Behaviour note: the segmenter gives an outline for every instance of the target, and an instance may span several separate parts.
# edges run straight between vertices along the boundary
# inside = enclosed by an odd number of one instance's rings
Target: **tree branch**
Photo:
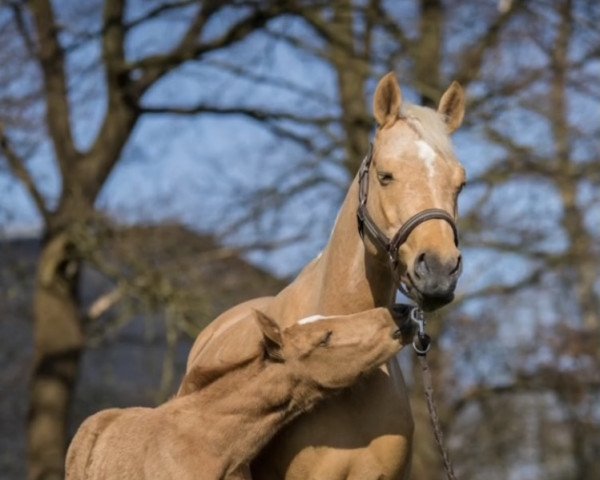
[[[491,49],[495,47],[502,38],[501,34],[504,28],[514,16],[524,6],[525,2],[515,0],[506,9],[502,10],[499,16],[488,27],[483,35],[478,39],[470,43],[473,46],[466,52],[462,54],[462,60],[456,74],[456,78],[465,88],[474,80],[479,77],[480,72],[484,62],[486,53]]]
[[[86,314],[86,318],[91,321],[95,321],[120,301],[124,295],[123,289],[121,287],[117,287],[112,290],[98,297],[89,307]]]
[[[203,113],[226,115],[237,115],[244,116],[259,121],[290,121],[303,124],[309,124],[317,126],[325,126],[337,120],[337,118],[328,116],[319,117],[303,116],[281,111],[266,111],[253,108],[237,107],[225,107],[214,105],[209,105],[202,103],[188,107],[160,106],[144,106],[140,108],[140,113],[151,114],[195,115]]]
[[[539,281],[547,270],[545,266],[534,270],[528,275],[519,281],[509,285],[496,284],[466,293],[457,297],[453,302],[454,306],[472,299],[493,296],[504,296],[511,295],[522,290],[524,288],[531,287]]]
[[[198,40],[208,20],[219,8],[219,2],[211,1],[203,3],[189,29],[179,43],[171,52],[147,57],[129,65],[129,71],[140,71],[144,73],[137,82],[136,89],[140,95],[172,69],[190,60],[196,59],[208,52],[229,46],[242,40],[250,34],[263,26],[274,17],[284,12],[285,8],[276,3],[265,8],[259,8],[237,23],[220,36],[206,43],[202,43]]]
[[[118,84],[119,80],[127,80],[127,73],[125,70],[125,59],[124,46],[125,30],[123,24],[124,4],[124,0],[106,0],[104,10],[103,51],[103,57],[107,71],[109,92],[109,96],[117,94],[122,85]]]
[[[33,57],[35,57],[36,53],[35,43],[27,29],[25,20],[23,14],[22,4],[21,4],[15,2],[10,4],[15,19],[15,23],[21,37],[29,54]]]
[[[42,196],[29,172],[25,166],[24,160],[20,157],[12,147],[1,123],[0,126],[0,150],[7,160],[8,165],[13,174],[20,180],[30,195],[45,223],[47,224],[49,219],[50,215],[45,198]]]
[[[123,20],[125,0],[106,0],[104,7],[103,20],[102,52],[106,70],[108,97],[108,108],[103,123],[96,139],[85,159],[85,170],[81,169],[86,185],[85,190],[92,200],[96,197],[109,174],[119,158],[121,152],[139,116],[136,104],[137,100],[134,95],[132,85],[126,65],[125,54],[125,31]]]
[[[471,388],[463,395],[452,403],[450,410],[455,417],[458,414],[471,402],[479,400],[488,397],[505,394],[509,395],[527,392],[562,391],[567,390],[571,387],[576,386],[590,390],[596,390],[600,388],[600,380],[596,378],[591,378],[581,379],[569,372],[568,373],[557,370],[544,369],[534,375],[528,374],[518,374],[512,382],[504,384],[492,385],[478,385]],[[580,385],[576,384],[580,381]]]
[[[168,3],[162,4],[146,12],[142,15],[129,22],[125,26],[126,30],[131,30],[139,25],[143,24],[149,20],[155,19],[164,13],[169,11],[187,7],[199,3],[198,0],[179,0]]]
[[[325,93],[309,87],[305,87],[287,78],[258,73],[250,68],[230,62],[220,58],[207,58],[203,63],[218,70],[227,72],[233,76],[243,78],[251,81],[262,86],[267,85],[276,89],[286,90],[304,98],[309,97],[313,102],[317,103],[335,106],[335,100]],[[264,33],[270,35],[269,31]]]
[[[400,43],[397,48],[403,49],[406,51],[411,50],[415,45],[415,41],[409,38],[399,24],[386,12],[381,0],[375,0],[370,2],[366,13],[373,16],[373,23],[381,27]]]
[[[74,162],[79,156],[74,144],[70,123],[70,116],[68,100],[68,89],[65,68],[65,58],[63,49],[58,39],[58,27],[56,23],[53,9],[50,0],[31,0],[30,6],[37,29],[37,59],[41,65],[46,93],[46,116],[49,132],[56,149],[58,163],[64,176],[68,176]]]

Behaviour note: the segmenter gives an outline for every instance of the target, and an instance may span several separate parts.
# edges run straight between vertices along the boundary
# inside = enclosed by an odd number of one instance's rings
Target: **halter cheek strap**
[[[414,229],[420,224],[430,220],[438,219],[446,221],[451,227],[453,231],[455,245],[458,246],[459,240],[458,231],[454,219],[449,213],[442,209],[434,208],[422,210],[408,219],[398,230],[391,240],[389,239],[382,230],[378,227],[369,213],[367,207],[367,203],[369,187],[369,173],[373,155],[373,148],[371,143],[368,152],[364,159],[360,168],[358,177],[359,185],[359,205],[357,211],[358,229],[362,239],[366,233],[376,247],[387,254],[391,267],[395,272],[398,262],[397,254],[399,248],[406,242]]]

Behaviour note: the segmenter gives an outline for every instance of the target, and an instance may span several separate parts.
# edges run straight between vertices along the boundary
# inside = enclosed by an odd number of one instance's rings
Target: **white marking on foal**
[[[428,170],[429,178],[433,177],[435,172],[435,163],[437,155],[435,151],[428,143],[423,140],[417,140],[416,143],[420,159],[423,160]]]
[[[313,316],[306,317],[302,319],[301,319],[297,322],[299,325],[303,325],[319,321],[327,318],[327,317],[320,315],[311,315]]]

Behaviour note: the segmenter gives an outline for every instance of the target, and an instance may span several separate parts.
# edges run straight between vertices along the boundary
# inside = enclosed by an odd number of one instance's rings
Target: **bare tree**
[[[69,22],[45,0],[3,3],[0,57],[7,67],[0,72],[0,85],[6,93],[15,80],[29,79],[3,108],[0,144],[4,165],[28,192],[44,223],[45,245],[38,271],[35,324],[37,340],[31,423],[32,479],[62,468],[65,417],[83,343],[81,306],[76,289],[82,261],[89,258],[77,233],[93,224],[98,195],[143,115],[235,114],[261,123],[273,137],[297,146],[305,159],[285,157],[276,175],[231,197],[247,208],[231,213],[224,232],[259,224],[270,232],[284,231],[294,201],[327,190],[332,213],[367,149],[371,128],[369,96],[377,76],[391,69],[399,73],[407,98],[433,105],[449,81],[457,78],[470,94],[466,124],[456,141],[464,149],[470,180],[464,198],[461,229],[466,261],[463,292],[453,307],[428,324],[439,345],[432,356],[444,419],[460,469],[469,478],[503,478],[527,461],[513,448],[528,443],[541,477],[550,478],[552,451],[565,458],[562,478],[588,479],[597,470],[598,420],[592,406],[598,395],[598,227],[598,71],[600,39],[595,28],[600,18],[598,3],[589,0],[473,2],[453,0],[421,0],[409,2],[229,2],[227,8],[239,9],[231,18],[220,2],[150,2],[143,7],[113,0],[81,6],[77,14],[104,11],[86,23]],[[147,97],[171,73],[194,62],[292,95],[308,104],[260,106],[247,102],[182,102]],[[86,65],[74,72],[72,55],[99,38],[103,83],[106,87],[107,108],[97,136],[83,149],[74,138],[73,96]],[[272,44],[282,44],[312,67],[333,72],[335,91],[331,94],[300,82],[287,72],[256,70],[251,61],[210,54],[248,41],[257,31]],[[176,42],[157,53],[126,55],[125,44],[138,27],[179,12],[186,27]],[[62,181],[61,195],[53,199],[26,160],[37,147],[28,131],[47,133]],[[432,442],[424,437],[428,420],[419,402],[418,372],[412,372],[417,384],[414,405],[418,426],[414,478],[438,478],[440,469]],[[519,426],[518,412],[537,407],[535,420]],[[565,448],[549,440],[558,427],[568,432]],[[296,232],[303,232],[322,211],[298,220]],[[110,294],[93,305],[100,311],[114,300]],[[217,33],[209,28],[216,18],[227,20]],[[477,455],[459,446],[472,444],[477,437]],[[25,61],[14,62],[14,52],[21,52]]]
[[[559,2],[513,2],[514,15],[481,63],[481,69],[475,83],[484,90],[473,95],[470,122],[479,125],[483,141],[495,158],[471,177],[471,187],[478,198],[476,208],[471,207],[466,216],[466,242],[476,249],[486,249],[488,257],[504,259],[506,270],[523,267],[519,273],[496,272],[496,278],[472,289],[463,300],[485,297],[485,321],[494,324],[492,336],[482,323],[461,315],[458,319],[472,331],[455,346],[468,351],[476,383],[458,403],[463,410],[486,404],[485,415],[501,416],[516,421],[517,412],[526,408],[526,400],[536,403],[537,419],[515,431],[514,424],[507,422],[505,432],[512,428],[511,441],[521,443],[541,457],[535,467],[542,478],[592,478],[597,470],[598,417],[590,409],[598,395],[597,374],[600,325],[598,318],[598,233],[591,220],[597,215],[598,196],[594,193],[598,166],[597,122],[592,111],[598,109],[597,73],[590,71],[589,62],[597,61],[599,39],[591,27],[600,13],[594,2],[564,0]],[[492,477],[471,472],[473,478],[505,478],[513,460],[504,452],[488,462],[506,470]],[[502,430],[491,430],[487,441],[491,451],[501,442]],[[567,446],[554,455],[543,454],[552,451],[560,437]],[[548,433],[535,438],[530,432],[544,427]],[[511,342],[502,339],[508,328],[514,331]],[[450,335],[459,338],[450,321]],[[463,458],[464,464],[474,466],[473,462]],[[489,366],[495,357],[495,369]]]
[[[40,132],[47,132],[61,181],[60,194],[55,201],[49,200],[27,164],[28,151],[22,140],[18,123],[3,119],[0,129],[0,148],[8,168],[27,190],[42,220],[44,243],[38,267],[34,302],[35,356],[32,376],[29,421],[29,478],[62,478],[66,439],[66,422],[80,358],[85,342],[82,326],[84,320],[78,292],[78,283],[83,257],[74,232],[93,219],[96,199],[121,156],[122,151],[142,115],[161,110],[144,107],[144,96],[165,76],[187,62],[199,60],[209,53],[235,45],[283,12],[285,7],[275,2],[232,2],[231,6],[241,13],[228,27],[205,39],[204,31],[208,23],[229,6],[219,2],[155,2],[126,15],[127,2],[120,0],[107,0],[101,5],[89,5],[90,12],[99,7],[103,10],[99,25],[90,27],[91,33],[77,30],[78,26],[66,23],[68,12],[61,11],[61,21],[50,0],[35,0],[30,2],[9,2],[3,4],[2,19],[18,37],[19,50],[24,56],[17,60],[34,72],[41,81],[21,97],[42,98],[36,105],[44,111],[43,122],[36,126]],[[79,79],[74,77],[71,62],[80,42],[86,42],[86,36],[99,38],[106,100],[106,110],[98,132],[88,148],[80,148],[74,138],[74,120],[71,113],[73,86]],[[128,34],[141,25],[178,10],[185,10],[189,16],[188,27],[175,44],[163,52],[130,59],[125,51]]]

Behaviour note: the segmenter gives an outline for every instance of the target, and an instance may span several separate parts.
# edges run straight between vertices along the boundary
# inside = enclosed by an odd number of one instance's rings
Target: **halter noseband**
[[[397,253],[399,248],[405,243],[413,230],[420,224],[433,219],[440,219],[446,221],[451,227],[453,231],[455,245],[458,246],[459,240],[457,228],[453,217],[443,209],[434,208],[422,210],[408,219],[398,230],[392,239],[388,239],[384,232],[376,225],[367,209],[367,203],[369,188],[369,172],[373,157],[373,145],[370,143],[369,150],[362,163],[358,174],[359,188],[359,205],[357,211],[358,227],[359,233],[364,240],[365,231],[375,245],[382,251],[386,253],[394,276],[398,263]]]

